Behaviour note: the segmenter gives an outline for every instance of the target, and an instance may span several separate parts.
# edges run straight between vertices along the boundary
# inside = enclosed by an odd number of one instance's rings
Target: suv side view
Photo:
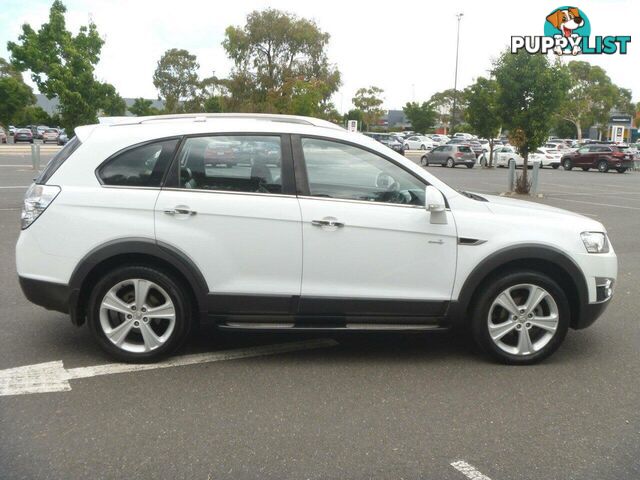
[[[585,171],[594,168],[601,172],[606,173],[610,169],[614,169],[621,174],[633,167],[633,156],[629,154],[625,154],[621,149],[613,145],[594,144],[581,147],[577,151],[563,155],[561,163],[566,171],[578,167]]]
[[[613,294],[618,262],[603,225],[593,219],[538,204],[454,190],[421,167],[370,138],[313,118],[271,115],[210,114],[135,118],[76,128],[75,137],[52,159],[26,193],[22,215],[22,229],[16,248],[17,273],[26,298],[46,308],[68,313],[75,325],[87,324],[100,347],[121,361],[154,361],[175,351],[185,342],[194,323],[213,320],[219,329],[241,331],[419,331],[455,328],[470,330],[481,349],[504,363],[527,364],[542,360],[558,348],[570,328],[586,328],[604,311]]]

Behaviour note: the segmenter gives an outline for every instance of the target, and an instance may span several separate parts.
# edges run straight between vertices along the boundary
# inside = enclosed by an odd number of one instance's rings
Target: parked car
[[[436,147],[437,146],[442,145],[447,143],[447,142],[451,140],[451,138],[445,135],[439,134],[434,134],[430,136]]]
[[[153,361],[170,354],[185,342],[195,322],[213,321],[220,330],[281,332],[355,330],[421,331],[456,327],[470,331],[479,346],[499,361],[515,364],[533,364],[556,352],[569,330],[588,327],[603,313],[613,295],[617,274],[617,259],[603,225],[592,218],[530,202],[457,191],[411,161],[376,142],[319,119],[272,115],[200,114],[160,119],[130,119],[75,128],[75,136],[47,165],[24,196],[21,233],[16,246],[16,265],[22,291],[29,300],[52,310],[68,313],[75,325],[87,324],[98,345],[120,361]],[[193,148],[202,138],[243,145],[268,141],[280,147],[283,160],[280,166],[262,164],[261,159],[229,168],[205,168],[204,150]]]
[[[45,130],[42,137],[43,143],[44,145],[48,142],[50,142],[57,143],[59,132],[57,129],[51,128],[46,130]]]
[[[11,125],[10,124],[8,128],[9,132],[9,135],[12,136],[15,134],[16,128],[15,126]]]
[[[398,141],[389,134],[385,133],[373,132],[362,132],[367,136],[379,142],[395,151],[399,153],[403,153],[404,149],[404,144]]]
[[[475,140],[471,140],[467,142],[469,143],[468,144],[471,148],[476,156],[476,158],[480,156],[485,151],[480,141]]]
[[[462,132],[458,132],[453,135],[453,138],[458,138],[466,140],[470,140],[474,138],[475,138],[475,136],[471,134]]]
[[[458,165],[464,165],[468,168],[473,168],[476,162],[476,158],[475,154],[469,145],[447,144],[435,148],[421,157],[421,164],[424,166],[437,165],[446,166],[452,168]]]
[[[633,168],[633,155],[629,153],[625,153],[622,149],[614,145],[594,144],[581,147],[575,152],[564,154],[561,160],[564,170],[571,170],[575,167],[578,167],[585,171],[594,168],[601,172],[606,173],[610,169],[614,169],[620,173],[626,172],[629,168]]]
[[[410,136],[404,140],[404,146],[405,150],[429,150],[433,149],[435,145],[431,138],[424,136]]]
[[[44,125],[40,125],[36,127],[35,132],[35,137],[38,139],[42,139],[45,132],[45,131],[49,129],[49,127]]]
[[[538,162],[540,163],[540,168],[543,168],[545,166],[550,166],[556,170],[561,164],[562,152],[556,148],[548,148],[540,147],[536,151],[529,154],[529,161]]]
[[[502,146],[495,146],[493,152],[493,165],[499,167],[509,167],[511,163],[515,163],[516,168],[524,166],[524,159],[516,150],[512,145],[504,145]],[[484,166],[487,165],[488,153],[482,153],[478,159],[478,163]],[[536,161],[535,156],[529,163],[529,168],[533,168],[533,163]]]
[[[5,144],[7,143],[8,139],[7,133],[5,131],[1,126],[0,128],[0,143]]]
[[[15,134],[14,135],[14,143],[24,142],[33,143],[34,143],[34,140],[33,135],[30,129],[26,128],[19,128],[21,129],[17,129]]]
[[[68,141],[69,140],[67,135],[64,129],[61,129],[58,136],[57,140],[57,144],[60,145],[65,145]]]

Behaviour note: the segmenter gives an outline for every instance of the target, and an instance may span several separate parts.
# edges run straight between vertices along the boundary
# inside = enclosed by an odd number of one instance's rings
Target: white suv
[[[570,328],[587,328],[608,305],[617,273],[617,260],[602,223],[573,213],[528,202],[456,191],[414,163],[376,141],[321,120],[290,116],[220,114],[216,115],[138,118],[76,128],[76,135],[47,166],[25,196],[21,233],[16,249],[18,275],[26,298],[39,305],[69,314],[74,325],[87,322],[98,343],[113,356],[123,361],[150,361],[170,353],[183,343],[194,323],[208,318],[225,330],[329,331],[344,330],[431,330],[458,327],[470,329],[483,350],[505,363],[533,363],[555,352]]]

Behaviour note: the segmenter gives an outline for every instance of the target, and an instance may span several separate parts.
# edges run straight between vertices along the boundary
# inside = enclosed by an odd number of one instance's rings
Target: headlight
[[[25,194],[24,202],[21,217],[22,230],[28,227],[38,218],[57,196],[61,189],[57,186],[32,184]]]
[[[609,245],[607,239],[606,234],[602,232],[582,232],[581,237],[586,249],[590,253],[605,253],[609,252]]]

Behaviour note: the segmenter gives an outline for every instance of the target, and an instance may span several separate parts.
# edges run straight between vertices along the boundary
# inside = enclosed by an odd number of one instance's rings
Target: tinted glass
[[[466,146],[459,146],[458,149],[459,151],[464,153],[468,153],[472,152],[472,149],[470,147]]]
[[[230,191],[260,193],[282,193],[281,158],[281,141],[279,136],[212,136],[206,137],[187,138],[179,155],[180,180],[180,188],[207,190]]]
[[[425,184],[398,166],[386,159],[363,149],[353,146],[331,141],[305,138],[302,143],[310,191],[311,196],[397,204],[424,205]]]
[[[137,146],[127,150],[114,157],[101,167],[98,174],[105,185],[122,186],[153,187],[159,187],[179,140],[171,139]]]

